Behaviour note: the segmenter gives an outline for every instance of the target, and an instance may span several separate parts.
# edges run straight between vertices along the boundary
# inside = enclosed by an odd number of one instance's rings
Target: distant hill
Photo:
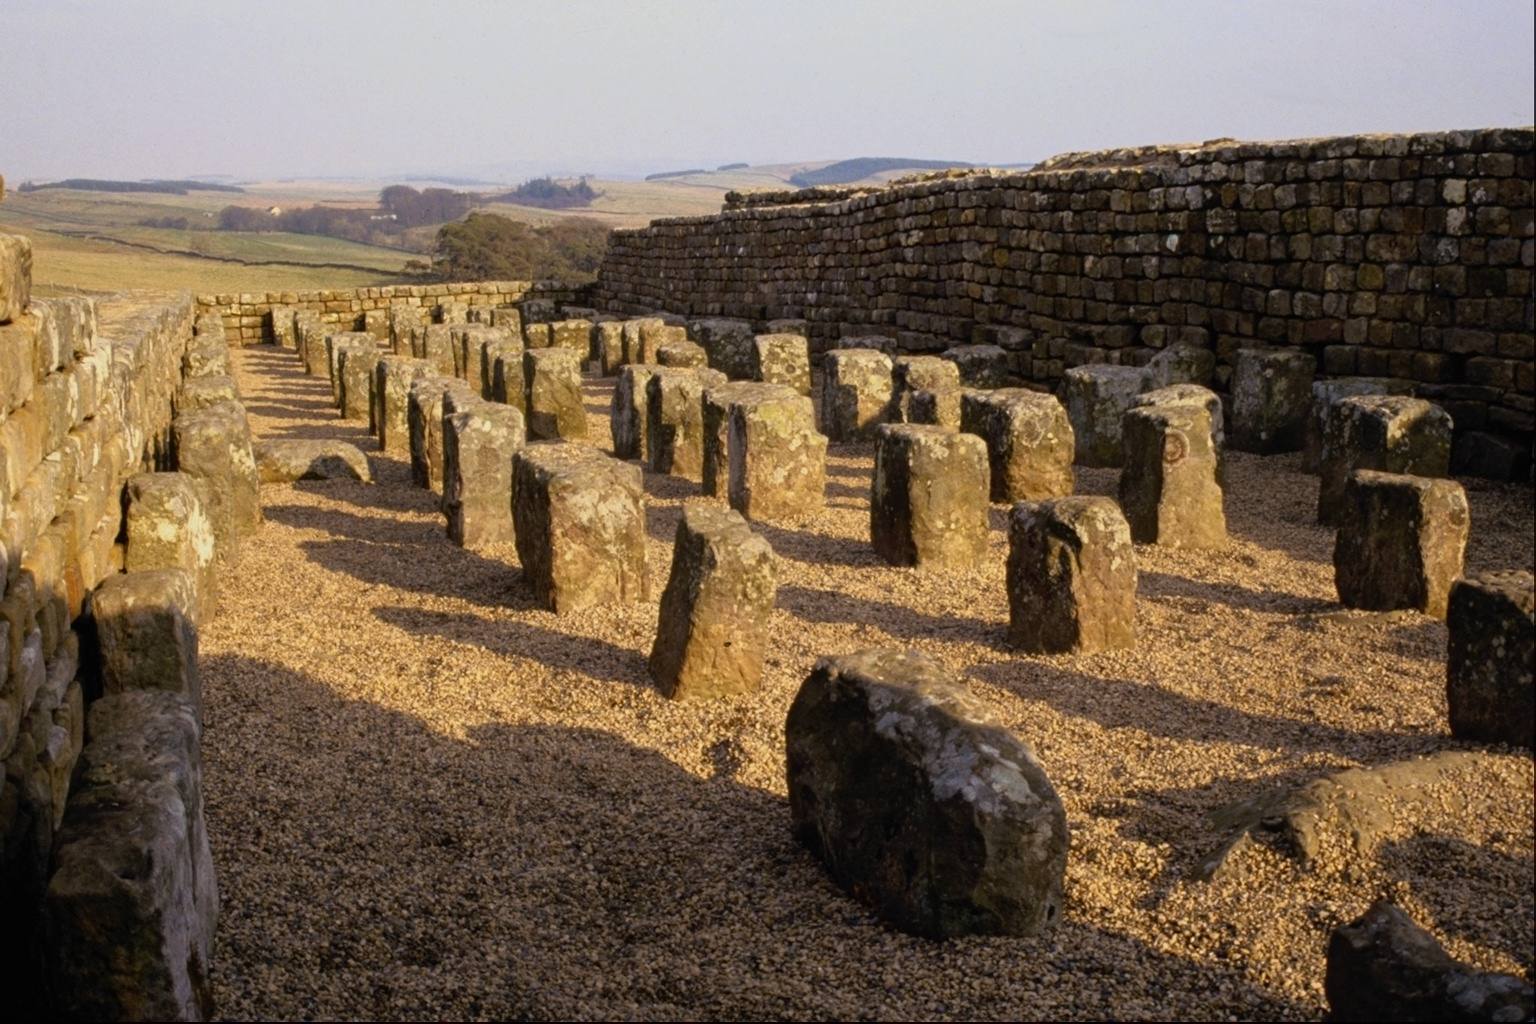
[[[967,162],[922,160],[898,158],[858,158],[837,162],[815,170],[798,173],[790,177],[789,182],[799,188],[807,188],[858,181],[880,172],[898,169],[927,170],[939,170],[958,167],[963,168],[973,166]]]
[[[678,177],[708,173],[706,169],[702,168],[693,168],[693,169],[655,173],[645,176],[645,181],[652,181]]]
[[[208,191],[242,193],[244,189],[236,186],[193,180],[172,181],[168,180],[144,181],[137,182],[91,179],[68,179],[61,181],[41,184],[25,183],[18,187],[18,191],[27,192],[48,189],[67,189],[87,191],[118,192],[140,192],[184,195],[192,191]]]

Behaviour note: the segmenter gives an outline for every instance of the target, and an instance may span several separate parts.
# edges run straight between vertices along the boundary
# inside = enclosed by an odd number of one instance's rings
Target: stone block
[[[80,755],[76,781],[57,840],[53,871],[43,903],[42,954],[46,984],[56,1000],[52,1011],[65,1020],[208,1020],[215,1016],[209,967],[218,912],[218,893],[203,811],[198,712],[192,703],[176,693],[140,691],[103,697],[88,710],[89,740]]]
[[[24,315],[30,302],[32,257],[31,243],[27,237],[0,233],[0,324],[19,319]]]
[[[1008,503],[1069,495],[1073,488],[1072,466],[1075,443],[1073,428],[1061,403],[1053,396],[1024,389],[999,389],[991,391],[966,391],[961,398],[962,430],[982,437],[987,444],[991,466],[991,501]]]
[[[658,369],[652,365],[633,363],[622,367],[614,390],[610,408],[610,426],[615,456],[621,459],[640,459],[648,462],[647,439],[649,381]]]
[[[380,347],[393,352],[393,339],[390,329],[388,309],[372,309],[363,311],[363,331],[372,335],[376,340]]]
[[[666,347],[690,344],[686,328],[661,321],[654,323],[644,321],[639,331],[639,357],[635,362],[660,365],[660,354],[662,349]]]
[[[522,325],[547,324],[559,318],[556,302],[548,299],[533,298],[522,300],[514,305],[519,312]]]
[[[126,541],[123,564],[130,575],[153,569],[178,568],[188,573],[194,584],[195,597],[192,619],[195,624],[211,621],[217,606],[216,546],[212,525],[204,512],[194,479],[181,472],[136,473],[126,484]]]
[[[1311,473],[1321,473],[1323,440],[1336,403],[1344,398],[1365,395],[1412,395],[1413,383],[1392,378],[1343,377],[1329,380],[1315,381],[1312,386],[1312,402],[1309,412],[1303,452],[1303,471]]]
[[[343,409],[343,398],[344,386],[341,370],[342,354],[353,347],[377,352],[377,347],[371,335],[361,332],[335,332],[325,336],[326,355],[332,387],[333,401],[338,411]]]
[[[656,363],[663,367],[680,368],[708,368],[708,355],[700,345],[686,341],[672,341],[659,346],[656,351]]]
[[[565,348],[536,348],[524,351],[523,362],[528,437],[535,439],[578,439],[587,437],[587,423],[582,391],[581,356],[573,350]]]
[[[295,326],[295,307],[280,304],[271,306],[267,315],[267,333],[273,344],[285,349],[297,350],[297,336]]]
[[[617,375],[622,367],[627,363],[624,340],[624,321],[612,320],[602,322],[596,325],[599,369],[603,377],[612,377]]]
[[[521,339],[511,338],[503,342],[488,342],[483,351],[486,358],[490,360],[490,391],[488,396],[491,401],[515,407],[526,416],[527,387],[523,369],[524,365],[523,355],[525,351]]]
[[[1303,450],[1305,443],[1306,424],[1311,405],[1311,387],[1316,369],[1316,359],[1308,353],[1294,349],[1269,349],[1247,348],[1237,352],[1231,383],[1233,433],[1229,442],[1235,449],[1260,454],[1274,454]]]
[[[769,636],[768,628],[776,597],[776,558],[768,541],[753,532],[738,512],[691,500],[685,503],[676,533],[669,579],[661,599],[657,632],[649,661],[651,673],[663,695],[676,699],[705,698],[750,692],[760,684]]]
[[[1343,512],[1344,494],[1352,473],[1361,469],[1439,479],[1449,474],[1452,433],[1452,418],[1440,407],[1423,399],[1386,395],[1357,395],[1339,399],[1334,403],[1324,429],[1321,448],[1318,523],[1337,527]]]
[[[594,358],[594,344],[595,328],[593,323],[586,319],[568,319],[556,321],[550,324],[551,336],[551,346],[570,349],[578,353],[583,362]]]
[[[607,603],[630,603],[648,600],[649,590],[643,476],[639,467],[610,457],[592,448],[566,443],[538,443],[526,445],[514,457],[513,505],[517,552],[528,583],[537,599],[558,614]]]
[[[375,428],[375,378],[382,355],[373,341],[366,344],[354,344],[344,347],[340,352],[338,369],[341,382],[341,413],[343,419],[366,423],[372,432]]]
[[[870,532],[873,549],[890,564],[944,569],[973,567],[985,557],[989,538],[989,464],[985,442],[977,436],[934,425],[886,424],[877,429],[875,459],[870,505]]]
[[[226,334],[222,318],[215,314],[202,314],[195,319],[194,334],[183,357],[183,374],[188,377],[230,375],[231,371]]]
[[[1530,571],[1508,569],[1454,582],[1450,589],[1447,612],[1448,647],[1447,664],[1447,691],[1450,727],[1456,737],[1486,742],[1500,742],[1529,747],[1536,746],[1536,584]]]
[[[455,348],[452,329],[449,325],[439,324],[431,324],[421,328],[418,335],[419,343],[414,351],[415,355],[432,365],[437,373],[446,377],[457,376],[457,361],[455,357]]]
[[[624,320],[621,328],[624,364],[655,363],[655,354],[656,342],[653,337],[668,325],[662,319],[653,317]]]
[[[1436,618],[1445,618],[1451,584],[1461,575],[1470,517],[1464,490],[1454,481],[1359,469],[1350,476],[1338,514],[1338,530],[1334,552],[1335,582],[1341,604],[1377,612],[1411,608]]]
[[[824,505],[827,439],[815,430],[813,408],[809,398],[795,394],[791,396],[776,393],[741,399],[729,408],[727,453],[729,466],[728,500],[731,506],[750,519],[797,519],[817,513]]]
[[[1175,344],[1156,353],[1148,362],[1145,368],[1149,379],[1148,387],[1158,389],[1179,384],[1191,384],[1209,388],[1213,381],[1216,365],[1215,353],[1210,350],[1179,343]]]
[[[423,326],[415,307],[401,304],[392,304],[388,309],[389,340],[392,351],[397,355],[411,355],[420,357],[420,342],[418,338]]]
[[[752,379],[766,383],[780,384],[791,387],[799,393],[808,396],[811,392],[811,372],[808,341],[804,336],[795,334],[762,334],[754,337],[755,368]]]
[[[881,352],[893,359],[897,357],[899,350],[896,338],[882,335],[844,335],[837,339],[834,346],[834,350],[871,350]]]
[[[921,389],[911,392],[908,403],[907,414],[911,423],[942,426],[951,430],[960,431],[962,398],[968,388],[932,390]]]
[[[647,466],[651,472],[671,474],[693,480],[701,480],[704,448],[704,434],[702,401],[705,388],[725,383],[727,378],[723,373],[713,370],[658,367],[647,382],[646,417],[646,442]]]
[[[515,306],[501,306],[490,309],[490,322],[492,326],[504,328],[510,331],[516,336],[521,338],[523,325],[520,310]]]
[[[1219,487],[1225,492],[1227,485],[1226,463],[1225,454],[1226,448],[1224,407],[1220,397],[1214,391],[1197,384],[1185,383],[1169,385],[1141,393],[1132,400],[1132,408],[1159,406],[1186,405],[1192,404],[1204,408],[1208,416],[1211,427],[1211,444],[1216,456],[1216,477]]]
[[[893,393],[893,411],[892,420],[898,422],[911,422],[909,415],[910,395],[917,390],[928,390],[933,391],[959,388],[961,384],[958,368],[955,363],[937,356],[906,356],[894,360],[892,377]]]
[[[1061,393],[1074,434],[1076,463],[1087,467],[1118,467],[1123,465],[1121,426],[1125,412],[1132,407],[1135,397],[1148,388],[1149,376],[1144,368],[1104,364],[1091,364],[1069,368],[1063,373]]]
[[[445,416],[443,424],[443,508],[447,521],[447,534],[454,543],[472,550],[514,542],[512,511],[512,460],[526,442],[523,416],[516,408],[484,401],[465,411]]]
[[[343,479],[371,483],[373,479],[366,455],[354,445],[336,440],[277,439],[253,443],[252,447],[257,466],[259,479],[262,484],[289,483],[301,480],[320,480]]]
[[[1120,505],[1135,542],[1194,549],[1221,549],[1227,545],[1222,491],[1218,477],[1220,465],[1210,409],[1203,403],[1193,403],[1135,406],[1126,413],[1123,422],[1124,467],[1119,484]]]
[[[202,700],[198,670],[198,591],[194,576],[182,567],[165,567],[108,576],[92,594],[91,606],[98,642],[103,693],[112,694],[138,690],[168,690],[185,696],[193,705],[201,722]]]
[[[805,319],[797,318],[777,318],[768,321],[765,325],[765,333],[774,334],[791,334],[808,337],[808,323]]]
[[[226,376],[206,376],[208,377],[186,378],[179,394],[178,409],[198,409],[226,401],[241,401],[241,395],[234,377]]]
[[[692,325],[694,338],[708,353],[710,367],[724,373],[732,380],[751,380],[755,378],[756,358],[755,336],[750,323],[742,320],[717,318],[697,321]]]
[[[758,382],[729,382],[706,387],[702,399],[703,431],[703,458],[701,474],[701,489],[705,495],[724,497],[727,491],[729,475],[729,425],[730,409],[733,404],[756,397],[773,396],[790,398],[797,394],[793,389],[780,385],[765,384]]]
[[[831,440],[842,442],[871,439],[879,425],[889,420],[893,415],[892,400],[894,384],[892,359],[885,353],[869,349],[840,349],[826,353],[823,363],[824,376],[821,397],[821,426]]]
[[[416,380],[433,374],[434,370],[427,361],[406,356],[384,356],[376,365],[374,388],[377,399],[375,415],[375,428],[383,453],[391,455],[408,455],[410,451],[409,405],[411,383]]]
[[[522,333],[526,349],[542,349],[551,347],[552,335],[549,323],[545,322],[525,323]]]
[[[1137,569],[1129,524],[1112,498],[1097,496],[1077,496],[1016,504],[1010,513],[1007,579],[1010,616],[1008,636],[1011,644],[1030,654],[1086,653],[1133,646]]]
[[[0,324],[0,413],[10,413],[22,407],[30,396],[36,381],[34,361],[34,331],[30,318],[24,318],[9,324]]]
[[[1029,745],[1003,726],[939,662],[916,652],[869,650],[846,656],[820,659],[795,698],[786,720],[786,769],[793,832],[849,894],[904,931],[937,940],[971,934],[1029,935],[1055,924],[1061,917],[1063,880],[1069,843],[1064,807]]]
[[[318,313],[311,310],[298,310],[294,316],[296,337],[299,358],[306,373],[313,376],[318,376],[327,374],[328,358],[325,341],[327,331]]]
[[[974,344],[954,347],[942,353],[940,357],[954,363],[959,373],[961,385],[968,388],[985,389],[997,389],[1007,385],[1009,372],[1008,353],[999,346],[988,344]]]
[[[444,301],[437,304],[436,317],[438,323],[454,325],[468,323],[468,307],[466,303],[455,301]]]
[[[444,396],[450,391],[456,392],[465,402],[473,396],[466,383],[456,378],[439,376],[416,379],[411,386],[410,427],[413,481],[417,486],[437,490],[442,488],[442,426],[444,415]]]

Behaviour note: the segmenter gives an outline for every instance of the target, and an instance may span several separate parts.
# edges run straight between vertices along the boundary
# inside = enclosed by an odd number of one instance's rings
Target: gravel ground
[[[317,482],[263,488],[266,523],[225,577],[223,609],[202,637],[207,814],[224,904],[212,973],[220,1014],[232,1018],[1070,1018],[1315,1019],[1323,1013],[1323,955],[1329,931],[1388,894],[1465,961],[1531,976],[1533,942],[1533,759],[1501,748],[1439,788],[1429,810],[1401,823],[1371,858],[1326,857],[1310,870],[1261,842],[1232,877],[1198,883],[1193,868],[1223,838],[1205,815],[1231,802],[1328,773],[1463,746],[1449,739],[1444,710],[1444,625],[1421,616],[1345,614],[1333,600],[1330,533],[1311,524],[1317,485],[1293,457],[1231,457],[1230,550],[1195,554],[1141,547],[1137,648],[1085,657],[1022,657],[1005,648],[1004,507],[993,507],[992,557],[975,572],[927,573],[884,566],[867,544],[870,446],[832,446],[826,512],[807,524],[759,528],[782,558],[772,652],[761,691],[741,698],[678,704],[659,697],[645,671],[658,607],[653,603],[557,617],[532,605],[511,552],[469,554],[447,541],[434,495],[410,486],[408,464],[382,456],[363,430],[335,419],[326,386],[297,372],[292,355],[263,347],[235,354],[255,437],[336,437],[368,451],[379,483]],[[1065,803],[1072,834],[1064,921],[1044,938],[928,941],[894,932],[842,894],[789,835],[781,733],[789,704],[816,657],[874,646],[917,647],[952,667],[1036,748]],[[1531,489],[1466,481],[1474,514],[1468,571],[1533,566]],[[652,594],[662,594],[685,481],[648,475]],[[594,443],[606,444],[609,383],[587,382]],[[1080,492],[1114,493],[1115,471],[1078,471]]]

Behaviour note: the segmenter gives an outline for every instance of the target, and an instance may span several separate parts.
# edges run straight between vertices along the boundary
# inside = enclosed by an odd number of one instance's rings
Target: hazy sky
[[[79,2],[0,0],[0,172],[10,181],[77,176],[140,178],[225,173],[245,178],[314,175],[380,177],[433,173],[519,178],[545,172],[635,174],[740,161],[762,163],[869,156],[903,156],[998,164],[1034,161],[1062,151],[1146,143],[1520,125],[1536,122],[1531,0],[1324,2],[903,2],[456,2]]]

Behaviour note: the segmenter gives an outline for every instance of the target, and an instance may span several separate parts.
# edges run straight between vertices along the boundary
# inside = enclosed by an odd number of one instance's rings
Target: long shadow
[[[825,485],[825,494],[854,499],[863,499],[866,503],[870,496],[870,488],[867,483],[863,486],[842,483],[834,480],[828,480]]]
[[[1452,933],[1480,946],[1498,950],[1529,967],[1536,940],[1536,862],[1532,856],[1505,852],[1429,829],[1408,838],[1383,842],[1376,855],[1385,873],[1410,883],[1415,899],[1432,912],[1436,931]]]
[[[1099,929],[1067,908],[1059,926],[1036,938],[978,937],[942,944],[895,933],[833,885],[820,865],[791,838],[785,799],[733,779],[734,758],[713,758],[720,773],[703,779],[603,728],[541,723],[471,725],[460,734],[367,701],[345,699],[300,671],[224,654],[205,659],[204,796],[223,905],[216,940],[215,994],[221,1016],[234,1018],[515,1019],[631,1018],[732,1019],[1123,1018],[1140,999],[1174,1019],[1208,1016],[1215,1007],[1261,1019],[1291,1019],[1318,1013],[1246,983],[1243,967],[1164,954],[1124,932]],[[483,695],[502,712],[539,715],[537,683],[521,694],[514,684]],[[414,682],[428,695],[440,684],[439,667],[423,666]],[[1041,970],[1051,970],[1050,1003],[1032,1002]],[[905,976],[930,979],[921,985],[887,984],[894,963]]]
[[[1001,642],[1005,625],[974,618],[931,614],[912,610],[902,605],[854,597],[841,592],[793,585],[781,585],[777,591],[777,606],[808,622],[841,623],[876,626],[889,633],[912,638],[931,638],[963,643],[968,642],[997,647]]]
[[[754,519],[752,529],[767,539],[779,557],[814,564],[834,564],[855,567],[884,567],[885,563],[875,553],[868,541],[860,541],[839,537],[829,537],[809,531],[796,530]]]
[[[1337,603],[1274,590],[1257,590],[1230,583],[1207,582],[1173,575],[1142,570],[1138,572],[1137,585],[1138,596],[1148,598],[1171,597],[1202,600],[1225,604],[1231,607],[1264,612],[1295,615],[1310,614],[1337,608]]]

